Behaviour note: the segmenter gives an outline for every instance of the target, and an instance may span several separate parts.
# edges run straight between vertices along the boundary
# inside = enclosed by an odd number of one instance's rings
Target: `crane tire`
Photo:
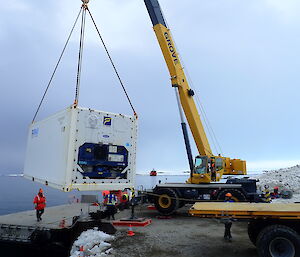
[[[296,231],[291,228],[287,226],[281,225],[270,225],[262,230],[259,234],[257,238],[256,244],[258,253],[260,257],[278,257],[282,256],[287,257],[300,257],[300,235]]]
[[[161,188],[154,191],[154,193],[158,195],[154,199],[154,203],[157,210],[163,215],[170,215],[174,213],[178,208],[179,206],[179,202],[177,194],[174,190],[167,188]]]
[[[227,193],[231,193],[232,195],[232,200],[236,201],[234,202],[246,201],[247,199],[243,192],[241,190],[235,189],[224,189],[220,191],[217,196],[217,200],[225,200],[225,196]]]
[[[179,202],[179,207],[177,208],[181,208],[185,206],[186,202],[182,200],[180,201]]]

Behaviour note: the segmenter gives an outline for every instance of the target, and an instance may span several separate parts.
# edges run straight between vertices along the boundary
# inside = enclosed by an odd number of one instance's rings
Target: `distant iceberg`
[[[21,173],[17,173],[15,174],[4,174],[1,176],[12,177],[23,177],[23,174]]]

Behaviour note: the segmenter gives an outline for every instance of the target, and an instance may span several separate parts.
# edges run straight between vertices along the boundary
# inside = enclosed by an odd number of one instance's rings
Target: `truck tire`
[[[260,257],[282,257],[280,256],[289,257],[300,257],[300,235],[295,231],[289,227],[281,225],[272,225],[263,229],[259,234],[256,243],[258,253]]]
[[[261,230],[262,226],[259,225],[259,223],[251,221],[249,222],[248,223],[248,234],[250,241],[254,244],[252,245],[256,246],[256,243],[258,235]]]
[[[157,190],[153,193],[159,195],[155,197],[154,202],[156,209],[163,215],[169,215],[173,213],[177,210],[179,206],[179,202],[178,197],[175,191],[171,189],[167,188],[161,188]]]
[[[234,200],[236,202],[242,201],[246,201],[246,197],[243,192],[237,189],[224,189],[220,191],[217,196],[217,200],[221,200],[221,201],[225,200],[225,196],[227,193],[231,193],[232,195],[232,200]]]

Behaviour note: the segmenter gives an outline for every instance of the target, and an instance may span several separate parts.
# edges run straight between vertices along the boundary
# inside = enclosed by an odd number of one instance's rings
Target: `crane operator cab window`
[[[207,172],[208,157],[206,156],[197,156],[195,160],[195,166],[194,173],[197,174],[206,174]]]
[[[224,163],[223,164],[224,160],[221,158],[215,158],[215,161],[216,171],[219,171],[223,169]]]

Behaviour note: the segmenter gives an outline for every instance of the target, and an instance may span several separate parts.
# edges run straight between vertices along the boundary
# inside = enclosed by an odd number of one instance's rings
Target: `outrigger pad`
[[[140,218],[136,218],[138,219],[124,219],[113,221],[112,225],[113,224],[115,226],[128,226],[130,225],[136,227],[144,227],[150,225],[152,223],[152,219]]]

